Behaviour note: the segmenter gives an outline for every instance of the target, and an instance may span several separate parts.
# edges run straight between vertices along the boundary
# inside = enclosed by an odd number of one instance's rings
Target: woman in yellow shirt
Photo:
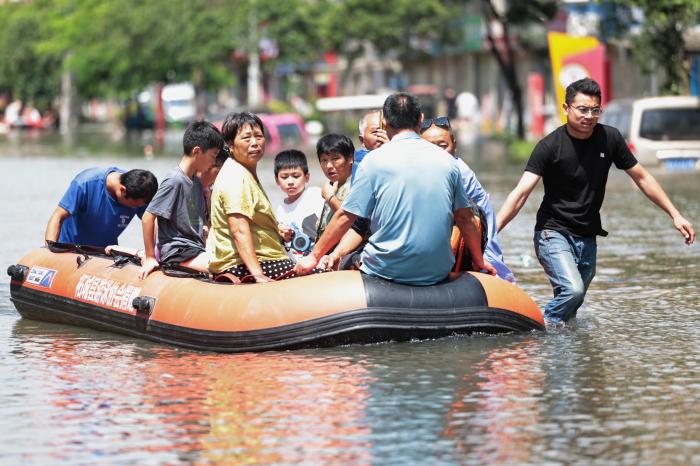
[[[263,124],[258,116],[249,112],[228,114],[222,126],[222,135],[231,152],[231,157],[224,164],[214,184],[212,195],[211,230],[209,237],[209,246],[211,250],[209,269],[214,274],[229,272],[239,277],[252,276],[256,282],[270,282],[282,276],[292,277],[286,273],[294,268],[294,262],[288,257],[282,244],[272,206],[258,179],[257,165],[264,155],[265,141]]]

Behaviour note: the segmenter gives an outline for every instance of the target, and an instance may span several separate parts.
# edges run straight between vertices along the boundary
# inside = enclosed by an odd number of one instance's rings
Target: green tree
[[[368,43],[373,45],[381,57],[393,56],[401,61],[428,55],[428,48],[435,43],[454,43],[460,38],[460,32],[458,28],[449,27],[451,20],[460,16],[464,8],[464,1],[452,1],[426,0],[418,2],[411,0],[389,0],[381,2],[370,0],[343,0],[345,1],[330,2],[324,12],[320,22],[321,36],[326,49],[335,51],[352,61],[363,54]]]
[[[59,72],[62,57],[51,54],[42,54],[39,45],[43,39],[43,25],[48,18],[45,12],[40,9],[39,1],[36,5],[6,5],[0,8],[0,60],[0,89],[10,93],[24,102],[32,102],[41,110],[51,106],[59,86]]]
[[[683,36],[689,25],[696,24],[700,10],[700,0],[638,0],[624,1],[618,0],[616,3],[640,8],[644,15],[644,20],[640,34],[632,37],[632,52],[636,63],[647,73],[655,72],[657,67],[663,70],[665,74],[665,79],[661,88],[661,94],[680,94],[688,91],[688,68],[686,62],[686,44]]]
[[[280,64],[289,64],[298,71],[309,69],[308,64],[316,60],[324,50],[320,50],[321,38],[319,22],[325,11],[326,0],[287,0],[283,2],[276,0],[241,0],[236,2],[236,7],[228,19],[228,28],[234,32],[232,41],[235,45],[237,57],[243,66],[249,65],[251,60],[260,49],[261,41],[266,40],[275,45],[277,50],[277,56],[267,56],[262,65],[263,70],[269,74]],[[241,74],[246,73],[241,69]]]
[[[225,73],[228,55],[233,46],[231,39],[233,35],[226,26],[226,6],[231,2],[217,2],[202,0],[152,0],[145,2],[134,0],[121,0],[110,2],[98,0],[56,0],[51,3],[56,13],[49,25],[49,32],[43,45],[47,53],[64,55],[70,51],[70,57],[65,66],[75,73],[77,86],[81,97],[127,96],[154,81],[192,80],[201,88],[213,88],[230,81],[230,73]]]
[[[281,60],[298,62],[314,58],[319,54],[318,45],[319,37],[317,24],[321,9],[322,0],[288,0],[281,2],[274,0],[227,0],[219,2],[219,8],[210,10],[213,14],[225,15],[226,40],[235,48],[247,53],[254,47],[258,47],[261,39],[269,39],[275,41],[278,47],[279,54],[277,58]]]

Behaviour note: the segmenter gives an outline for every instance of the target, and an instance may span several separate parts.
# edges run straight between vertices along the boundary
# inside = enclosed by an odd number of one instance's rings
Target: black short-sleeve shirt
[[[618,169],[626,170],[633,167],[637,162],[618,130],[610,126],[597,123],[589,139],[577,139],[569,135],[564,124],[541,140],[534,149],[526,166],[525,170],[541,176],[543,180],[545,194],[537,214],[536,230],[549,229],[560,231],[579,236],[606,236],[607,232],[601,228],[600,209],[604,198],[606,184],[610,167],[614,163]]]

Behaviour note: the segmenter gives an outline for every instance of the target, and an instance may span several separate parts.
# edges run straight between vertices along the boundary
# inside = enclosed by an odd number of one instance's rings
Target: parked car
[[[607,104],[600,122],[617,128],[625,138],[630,148],[640,162],[646,165],[661,165],[668,170],[689,170],[700,169],[700,101],[699,97],[683,96],[669,96],[647,98],[614,100]]]
[[[194,87],[191,83],[183,82],[184,83],[171,84],[164,86],[162,92],[163,107],[167,121],[186,124],[196,119],[196,96]]]
[[[275,152],[283,148],[297,148],[303,150],[308,143],[308,135],[305,128],[305,122],[302,116],[296,113],[288,112],[290,113],[270,114],[259,114],[265,128],[268,148],[269,152]]]

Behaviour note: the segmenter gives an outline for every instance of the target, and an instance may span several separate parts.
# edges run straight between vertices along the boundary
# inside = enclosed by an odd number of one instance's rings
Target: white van
[[[184,83],[170,84],[163,87],[162,92],[163,108],[166,120],[170,122],[188,123],[195,120],[196,116],[196,96],[194,87],[191,83],[183,82]]]
[[[699,97],[683,96],[669,96],[648,98],[615,100],[608,103],[604,109],[600,122],[617,128],[625,138],[630,148],[640,162],[646,165],[661,165],[668,170],[691,170],[700,169],[700,101]]]

